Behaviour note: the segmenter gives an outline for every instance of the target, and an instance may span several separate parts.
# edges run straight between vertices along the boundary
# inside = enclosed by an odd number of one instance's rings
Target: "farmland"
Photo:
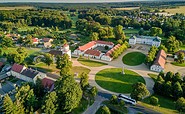
[[[162,9],[165,10],[165,11],[173,14],[177,13],[181,13],[185,14],[185,6],[180,6],[180,7],[172,9]]]
[[[34,9],[34,7],[28,6],[18,6],[14,7],[0,7],[0,10],[11,10],[20,9],[25,10],[30,9]]]

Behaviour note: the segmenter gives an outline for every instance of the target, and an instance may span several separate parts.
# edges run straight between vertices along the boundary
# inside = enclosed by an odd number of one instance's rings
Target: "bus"
[[[122,100],[133,105],[136,105],[136,100],[126,96],[122,94],[119,94],[118,97],[119,100]]]

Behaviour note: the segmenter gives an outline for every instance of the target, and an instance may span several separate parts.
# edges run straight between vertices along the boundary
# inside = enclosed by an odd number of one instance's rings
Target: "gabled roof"
[[[100,56],[101,52],[97,50],[90,49],[86,51],[85,54],[97,56]]]
[[[50,73],[45,74],[48,76],[46,77],[48,77],[55,80],[60,78],[60,76]]]
[[[39,72],[30,68],[26,68],[28,69],[23,70],[21,74],[28,77],[34,79],[32,78],[36,78],[35,77]]]
[[[112,42],[103,41],[97,40],[99,41],[94,41],[98,44],[103,44],[110,45],[114,45],[114,43]]]
[[[96,43],[95,41],[92,41],[82,46],[79,46],[78,50],[84,51],[94,46]]]
[[[118,44],[115,46],[104,55],[111,57],[111,54],[122,45]]]
[[[49,42],[51,38],[43,38],[42,41],[45,42]]]
[[[50,79],[46,78],[45,78],[43,79],[42,80],[42,84],[44,87],[45,88],[49,88],[50,89],[54,83],[54,81]]]
[[[19,73],[21,73],[22,69],[23,71],[24,66],[14,63],[14,64],[11,69],[13,71]]]
[[[38,42],[38,38],[33,38],[32,41],[34,42]]]
[[[51,50],[47,53],[50,53],[51,55],[58,56],[56,55],[62,56],[63,54],[63,52],[58,50]]]
[[[157,55],[156,59],[153,64],[154,65],[158,65],[162,67],[163,69],[164,67],[166,62],[166,58],[167,56],[164,50],[160,50]]]

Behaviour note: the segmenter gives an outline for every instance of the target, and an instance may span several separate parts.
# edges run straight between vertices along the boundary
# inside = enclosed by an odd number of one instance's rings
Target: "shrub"
[[[101,109],[101,114],[111,114],[111,113],[108,107],[106,106],[102,106]]]
[[[150,104],[154,105],[155,106],[159,105],[158,104],[158,98],[154,96],[153,95],[150,99]]]

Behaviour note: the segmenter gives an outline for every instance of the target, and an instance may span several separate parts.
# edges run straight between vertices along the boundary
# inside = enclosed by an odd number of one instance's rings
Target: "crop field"
[[[119,10],[133,10],[141,8],[139,7],[126,7],[124,8],[114,8],[112,9]]]
[[[180,7],[172,9],[162,9],[165,10],[167,12],[171,13],[172,14],[181,13],[185,14],[185,6],[180,6]]]
[[[0,10],[9,10],[22,9],[22,10],[33,9],[35,7],[27,6],[18,6],[16,7],[0,7]]]

